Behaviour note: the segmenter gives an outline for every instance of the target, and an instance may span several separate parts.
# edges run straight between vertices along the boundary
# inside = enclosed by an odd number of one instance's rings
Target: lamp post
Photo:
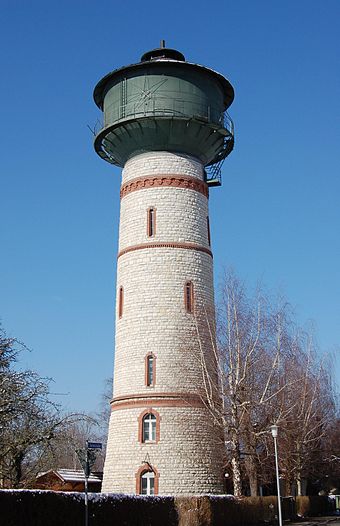
[[[279,526],[282,526],[282,520],[281,505],[280,484],[279,476],[278,461],[277,442],[278,430],[278,426],[276,425],[272,425],[270,429],[271,429],[271,433],[274,440],[275,459],[276,471],[277,492],[278,504],[278,512]]]

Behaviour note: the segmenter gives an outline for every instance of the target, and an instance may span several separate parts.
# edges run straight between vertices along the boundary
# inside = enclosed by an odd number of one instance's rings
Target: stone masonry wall
[[[136,474],[148,452],[150,463],[159,474],[159,494],[219,493],[223,491],[222,448],[207,411],[197,398],[191,403],[189,399],[197,394],[202,385],[200,346],[208,359],[213,343],[202,327],[213,319],[214,300],[213,289],[213,267],[207,231],[208,201],[202,190],[162,182],[162,186],[143,187],[122,195],[121,206],[117,284],[116,337],[113,410],[111,417],[107,453],[104,471],[103,491],[134,493],[136,489]],[[123,171],[122,186],[131,181],[163,176],[203,181],[204,173],[201,163],[191,157],[164,152],[155,152],[137,156],[127,162]],[[160,440],[156,443],[142,443],[138,441],[138,416],[147,409],[156,410],[159,415]],[[154,386],[145,386],[145,357],[151,351],[156,358],[156,381]],[[184,297],[185,283],[191,281],[194,288],[194,313],[186,312]],[[147,211],[151,206],[156,210],[155,234],[150,237],[147,231]],[[123,287],[122,317],[119,316],[119,290]]]
[[[122,493],[136,493],[136,473],[145,460],[147,454],[151,465],[156,467],[159,474],[159,493],[164,495],[187,494],[223,493],[223,478],[220,445],[216,431],[211,425],[206,410],[202,408],[178,407],[163,407],[151,406],[161,414],[160,427],[160,441],[154,444],[150,443],[145,444],[138,442],[138,417],[143,408],[135,408],[113,411],[110,426],[111,437],[119,433],[120,440],[116,440],[113,447],[108,448],[106,463],[105,479],[102,491],[106,491]],[[108,465],[114,469],[108,471]]]

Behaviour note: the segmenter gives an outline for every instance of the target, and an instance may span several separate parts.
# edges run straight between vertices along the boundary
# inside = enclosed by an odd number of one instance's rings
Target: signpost
[[[88,480],[90,473],[90,471],[95,462],[96,458],[96,454],[95,450],[102,449],[102,443],[86,441],[86,445],[85,449],[77,449],[76,452],[79,460],[84,471],[85,479],[84,489],[85,491],[84,499],[85,505],[85,526],[88,526]]]
[[[87,441],[87,448],[90,449],[102,449],[102,443],[98,442],[91,442]]]

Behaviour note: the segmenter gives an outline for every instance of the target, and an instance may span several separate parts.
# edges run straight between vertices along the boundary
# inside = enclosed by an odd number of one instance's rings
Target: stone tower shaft
[[[196,356],[181,352],[194,337],[196,319],[193,313],[187,313],[184,300],[186,282],[195,282],[194,303],[197,312],[205,306],[210,313],[213,308],[212,258],[208,233],[208,189],[204,179],[204,171],[201,163],[191,157],[165,152],[154,152],[137,156],[127,162],[123,172],[122,184],[117,277],[117,297],[119,301],[119,289],[123,286],[124,296],[123,314],[120,319],[117,311],[115,374],[115,397],[140,392],[151,396],[155,392],[193,392],[199,383],[197,376]],[[160,357],[156,362],[157,382],[153,388],[146,386],[143,372],[144,358],[149,351]],[[148,217],[150,208],[154,211],[152,236],[148,230]],[[126,383],[126,374],[134,376],[134,382]],[[131,351],[120,354],[121,347]]]

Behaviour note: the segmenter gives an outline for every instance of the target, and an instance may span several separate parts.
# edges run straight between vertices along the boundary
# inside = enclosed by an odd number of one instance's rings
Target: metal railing
[[[227,130],[231,136],[234,134],[234,127],[233,122],[227,111],[221,113],[217,107],[180,99],[173,99],[166,97],[158,97],[152,96],[152,97],[118,106],[114,103],[104,109],[104,120],[98,120],[93,130],[96,136],[101,130],[107,126],[120,123],[127,120],[148,117],[170,117],[199,120],[205,123],[219,125]],[[190,112],[184,110],[190,108]]]

